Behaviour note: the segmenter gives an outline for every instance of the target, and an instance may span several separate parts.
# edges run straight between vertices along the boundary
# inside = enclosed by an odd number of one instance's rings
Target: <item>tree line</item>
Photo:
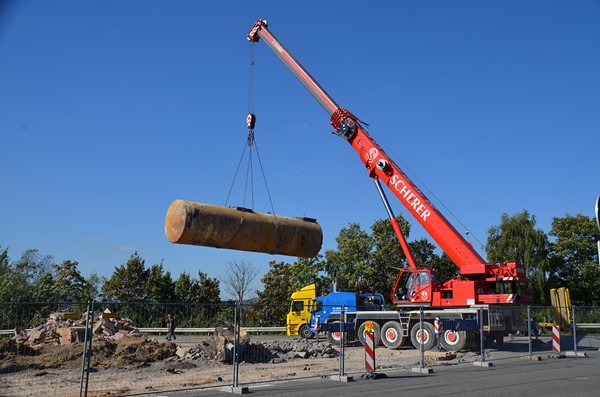
[[[592,218],[579,214],[553,218],[548,234],[536,227],[536,218],[524,210],[511,216],[502,214],[499,225],[489,228],[485,249],[489,263],[518,262],[526,265],[528,282],[520,286],[519,293],[533,296],[535,305],[550,306],[550,288],[569,287],[572,304],[580,306],[600,306],[600,266],[598,262],[597,242],[600,238],[600,232]],[[270,269],[262,278],[263,290],[257,293],[260,303],[280,301],[290,296],[291,292],[306,285],[316,282],[318,290],[327,293],[335,280],[338,290],[358,292],[365,291],[378,291],[389,297],[397,272],[408,264],[388,220],[377,220],[368,230],[363,230],[358,223],[352,223],[340,230],[336,240],[338,248],[327,251],[313,259],[300,259],[292,263],[270,261]],[[397,219],[406,238],[417,265],[436,270],[439,281],[445,281],[457,273],[458,269],[445,253],[437,253],[436,247],[426,239],[410,239],[411,226],[401,215]]]
[[[378,220],[371,225],[370,230],[363,230],[359,224],[353,222],[340,230],[336,238],[337,247],[326,251],[311,259],[299,258],[290,263],[270,261],[268,272],[261,277],[262,288],[256,286],[254,280],[258,274],[255,266],[243,261],[229,263],[227,275],[220,280],[201,272],[194,275],[183,272],[175,280],[162,262],[147,267],[143,258],[136,252],[123,264],[116,266],[110,278],[93,273],[86,278],[80,273],[77,261],[67,260],[55,264],[51,256],[42,256],[36,248],[25,251],[19,259],[12,261],[9,256],[9,249],[0,247],[0,303],[21,302],[86,302],[90,300],[110,302],[144,302],[190,304],[221,304],[221,287],[237,301],[246,301],[250,298],[259,305],[285,304],[293,290],[315,282],[321,292],[328,292],[335,281],[338,290],[355,291],[379,291],[388,297],[398,271],[406,265],[406,260],[388,220]],[[573,305],[600,306],[600,269],[596,242],[600,239],[600,233],[593,219],[582,215],[553,218],[551,230],[547,233],[536,227],[536,218],[525,211],[511,215],[502,214],[499,225],[489,228],[485,249],[489,263],[506,262],[518,262],[526,264],[529,281],[520,292],[532,295],[536,305],[549,306],[549,288],[569,287]],[[417,265],[437,270],[438,280],[444,281],[457,273],[458,269],[445,253],[438,253],[436,247],[426,239],[410,239],[411,225],[401,216],[397,216],[398,221],[411,249]]]

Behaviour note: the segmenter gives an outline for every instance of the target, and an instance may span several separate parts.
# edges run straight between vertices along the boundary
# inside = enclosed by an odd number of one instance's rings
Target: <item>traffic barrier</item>
[[[375,370],[375,358],[374,337],[374,333],[373,331],[374,325],[368,323],[365,327],[365,370],[371,373]]]
[[[437,316],[434,321],[434,331],[436,340],[436,344],[439,348],[440,344],[441,324],[441,322],[439,316]]]
[[[554,353],[560,353],[560,326],[556,324],[553,325],[552,340],[552,349]]]

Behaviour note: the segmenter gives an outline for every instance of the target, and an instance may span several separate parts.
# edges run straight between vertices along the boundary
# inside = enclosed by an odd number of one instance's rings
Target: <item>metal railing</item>
[[[286,332],[286,326],[272,327],[244,327],[245,331],[251,333],[273,333]],[[177,328],[176,331],[177,333],[188,334],[210,334],[214,333],[216,327],[205,327],[201,328]],[[154,328],[138,328],[139,331],[143,333],[167,333],[167,327],[156,327]],[[14,335],[15,331],[14,329],[4,329],[0,331],[0,335]],[[30,329],[25,329],[25,331],[30,332],[34,329],[28,328]]]

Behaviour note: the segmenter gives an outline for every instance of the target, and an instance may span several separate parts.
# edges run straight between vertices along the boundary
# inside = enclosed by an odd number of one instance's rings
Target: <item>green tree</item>
[[[32,300],[36,302],[52,302],[57,301],[55,293],[55,281],[53,276],[49,271],[38,276],[32,286]]]
[[[220,283],[218,279],[209,277],[204,273],[199,270],[198,277],[198,281],[199,291],[197,295],[197,302],[202,303],[209,304],[213,305],[221,303],[220,292]]]
[[[198,282],[191,277],[187,272],[182,272],[175,283],[175,290],[176,302],[183,303],[187,303],[198,302],[200,293],[200,288]]]
[[[521,293],[526,293],[533,296],[536,302],[547,306],[549,297],[549,287],[547,277],[547,272],[549,268],[548,253],[548,236],[540,229],[536,229],[536,219],[525,210],[512,216],[502,214],[500,225],[491,227],[488,231],[488,238],[486,246],[487,255],[489,262],[516,262],[525,264],[529,281],[526,286],[519,286]]]
[[[457,267],[445,252],[440,255],[436,254],[436,247],[426,239],[422,238],[408,243],[417,266],[422,266],[435,271],[438,282],[444,282],[457,275],[459,271]]]
[[[10,302],[13,295],[13,284],[14,272],[10,264],[10,259],[8,253],[8,248],[0,250],[0,302]]]
[[[11,271],[9,262],[8,249],[9,248],[1,249],[2,247],[0,244],[0,278],[4,277],[5,276]]]
[[[176,298],[175,291],[175,284],[172,279],[170,272],[164,272],[163,263],[158,264],[153,264],[147,272],[147,277],[144,286],[145,295],[150,301],[159,303],[174,302]]]
[[[19,260],[15,264],[15,271],[22,277],[25,282],[34,283],[41,276],[51,270],[51,264],[53,260],[51,255],[42,256],[37,249],[29,249],[24,252]]]
[[[352,291],[357,292],[371,290],[372,286],[370,284],[376,275],[376,270],[373,266],[373,260],[372,255],[373,243],[371,238],[365,231],[361,229],[359,223],[352,223],[346,228],[342,228],[339,234],[336,238],[337,246],[337,250],[326,250],[325,255],[326,259],[325,270],[337,283],[337,289],[345,291]]]
[[[289,301],[291,290],[291,285],[292,265],[282,261],[283,262],[269,261],[269,271],[263,276],[261,280],[263,287],[263,291],[257,291],[258,303],[262,305],[280,305]]]
[[[142,302],[147,300],[147,295],[144,288],[148,277],[149,272],[145,267],[145,261],[135,252],[129,259],[126,264],[117,267],[108,281],[104,284],[103,291],[107,299],[111,301],[124,302]]]
[[[292,266],[288,263],[284,262],[269,261],[269,271],[262,277],[263,291],[257,291],[258,301],[257,311],[262,324],[281,324],[285,323],[285,317],[287,312],[290,295],[291,285],[290,283]]]
[[[323,290],[324,287],[330,285],[331,279],[321,274],[325,267],[325,263],[321,254],[319,254],[312,258],[298,258],[295,262],[291,264],[290,274],[289,289],[288,293],[290,294],[295,290],[314,283],[317,284],[317,290]]]
[[[374,291],[381,292],[386,297],[390,295],[391,289],[399,271],[408,265],[407,259],[402,249],[389,219],[375,221],[371,227],[372,232],[371,237],[373,246],[372,259],[371,265],[374,269],[374,273],[369,273],[373,278],[367,282],[370,286],[369,291]],[[408,239],[411,227],[409,223],[399,214],[396,219],[405,238]],[[417,261],[417,266],[423,265]]]
[[[586,216],[580,214],[573,216],[567,214],[564,218],[553,218],[550,235],[556,238],[550,245],[552,269],[551,276],[552,287],[568,287],[573,304],[580,305],[600,305],[600,266],[598,260],[597,242],[600,238],[600,234],[594,220]]]
[[[86,286],[83,292],[82,297],[82,301],[88,301],[92,300],[101,301],[106,299],[103,292],[103,287],[107,280],[106,276],[101,276],[94,272],[87,277],[86,282]]]
[[[51,264],[55,274],[54,283],[53,294],[56,300],[61,301],[82,302],[86,300],[85,292],[88,288],[88,281],[83,277],[79,271],[77,261],[66,260],[60,264]]]
[[[35,300],[34,296],[35,292],[35,287],[40,278],[51,271],[52,256],[42,256],[37,249],[28,249],[21,255],[20,259],[15,262],[13,266],[13,276],[11,280],[11,286],[13,293],[13,301],[28,301]]]

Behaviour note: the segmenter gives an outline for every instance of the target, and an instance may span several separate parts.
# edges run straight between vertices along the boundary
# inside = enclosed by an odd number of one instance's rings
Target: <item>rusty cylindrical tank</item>
[[[310,258],[316,256],[322,246],[322,229],[316,221],[310,219],[285,217],[262,213],[258,213],[248,209],[224,207],[177,199],[168,208],[165,221],[165,233],[168,240],[173,243],[239,250]]]

